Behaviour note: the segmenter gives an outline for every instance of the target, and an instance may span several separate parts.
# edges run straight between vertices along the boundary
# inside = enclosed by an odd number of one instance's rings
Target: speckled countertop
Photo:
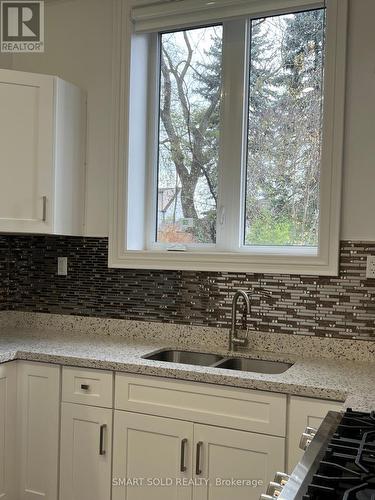
[[[250,351],[244,355],[254,358],[294,362],[293,366],[280,375],[273,375],[244,372],[208,367],[203,367],[162,362],[143,359],[143,356],[162,348],[173,347],[170,343],[164,343],[156,339],[149,342],[112,336],[80,334],[22,328],[7,327],[1,329],[0,340],[0,362],[3,363],[14,359],[55,363],[73,366],[105,369],[133,373],[165,377],[244,388],[278,392],[303,396],[343,401],[345,406],[364,411],[375,409],[375,363],[359,361],[342,361],[337,359],[307,358],[297,355],[283,353],[277,354],[267,351]],[[227,351],[219,348],[214,351],[227,356]],[[213,351],[206,346],[194,350],[205,351]]]

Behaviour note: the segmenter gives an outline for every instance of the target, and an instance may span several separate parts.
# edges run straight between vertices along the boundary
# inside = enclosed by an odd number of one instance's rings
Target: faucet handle
[[[248,331],[246,330],[244,339],[233,335],[232,340],[233,345],[237,346],[246,347],[248,346]]]

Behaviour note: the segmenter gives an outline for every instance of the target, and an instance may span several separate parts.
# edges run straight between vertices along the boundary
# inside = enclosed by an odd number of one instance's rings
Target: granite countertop
[[[344,407],[351,407],[357,410],[367,411],[375,409],[375,363],[359,361],[342,361],[335,359],[321,359],[307,358],[290,354],[259,351],[250,351],[243,355],[248,357],[293,362],[293,366],[283,373],[277,375],[242,372],[224,369],[177,364],[143,359],[143,356],[162,348],[178,347],[155,340],[146,342],[131,340],[122,337],[98,335],[69,334],[43,330],[32,330],[25,328],[6,328],[1,330],[0,341],[0,363],[16,360],[24,360],[55,363],[73,366],[104,369],[139,374],[165,377],[244,388],[261,390],[340,401],[344,401]],[[207,347],[200,348],[195,346],[194,350],[211,352]],[[217,349],[218,354],[228,355],[228,351]]]

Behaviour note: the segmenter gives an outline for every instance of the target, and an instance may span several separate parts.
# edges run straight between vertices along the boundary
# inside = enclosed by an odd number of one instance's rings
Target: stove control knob
[[[311,442],[312,438],[310,434],[304,433],[303,433],[300,440],[299,447],[300,449],[304,451],[307,449]]]
[[[268,487],[266,491],[266,494],[269,495],[274,498],[278,498],[282,491],[283,487],[278,483],[274,482],[270,482]]]
[[[307,426],[305,430],[305,433],[310,434],[313,438],[316,435],[317,431],[318,430],[312,427]]]
[[[305,431],[302,435],[300,440],[299,447],[304,451],[307,449],[311,442],[317,431],[317,430],[311,427],[306,427]]]
[[[274,478],[274,482],[277,483],[282,486],[285,486],[290,477],[288,474],[281,472],[277,472]]]

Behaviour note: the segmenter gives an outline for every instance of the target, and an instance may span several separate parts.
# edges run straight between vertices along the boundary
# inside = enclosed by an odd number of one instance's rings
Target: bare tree
[[[217,203],[216,163],[217,151],[213,155],[212,141],[210,128],[217,117],[220,98],[220,73],[212,76],[216,82],[216,88],[211,89],[210,93],[203,97],[202,94],[207,86],[207,77],[209,72],[207,67],[200,73],[202,64],[192,60],[194,51],[192,46],[191,35],[188,31],[183,31],[183,38],[184,50],[178,53],[166,44],[162,44],[161,54],[162,98],[160,106],[160,115],[166,135],[166,146],[169,150],[170,160],[174,166],[181,184],[180,198],[184,218],[193,219],[191,230],[198,241],[215,241],[215,220],[209,214],[205,217],[199,216],[196,205],[196,193],[198,182],[203,178],[206,184],[215,208]],[[217,37],[216,44],[216,50],[222,40]],[[207,54],[207,62],[211,55]]]

